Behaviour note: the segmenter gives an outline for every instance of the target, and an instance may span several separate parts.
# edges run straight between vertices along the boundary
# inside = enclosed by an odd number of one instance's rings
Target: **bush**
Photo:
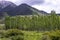
[[[18,35],[22,36],[23,34],[20,30],[16,29],[10,29],[5,32],[5,37],[17,36]]]
[[[12,40],[9,38],[0,38],[0,40]]]
[[[46,32],[43,34],[48,36],[46,38],[50,37],[51,40],[60,40],[60,31],[58,30],[54,30],[56,31]]]
[[[23,40],[24,39],[24,35],[23,32],[17,29],[11,29],[7,30],[3,32],[0,33],[2,37],[0,37],[1,38],[10,38],[12,40]]]
[[[12,35],[11,40],[24,40],[23,36],[17,35],[19,36],[13,36]]]

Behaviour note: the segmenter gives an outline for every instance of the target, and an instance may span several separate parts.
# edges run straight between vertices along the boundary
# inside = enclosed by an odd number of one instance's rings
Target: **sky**
[[[28,5],[32,5],[31,6],[40,10],[43,10],[49,13],[52,11],[50,10],[54,10],[58,13],[60,13],[60,0],[8,0],[6,1],[10,1],[18,5],[19,5],[23,3],[27,3]],[[0,1],[1,1],[2,0],[0,0]]]

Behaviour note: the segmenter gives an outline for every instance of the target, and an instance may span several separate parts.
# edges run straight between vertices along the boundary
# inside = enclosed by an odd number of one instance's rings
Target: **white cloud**
[[[43,4],[38,5],[34,5],[32,6],[40,10],[43,10],[50,13],[51,10],[54,10],[58,13],[60,13],[60,0],[45,0],[45,3]]]

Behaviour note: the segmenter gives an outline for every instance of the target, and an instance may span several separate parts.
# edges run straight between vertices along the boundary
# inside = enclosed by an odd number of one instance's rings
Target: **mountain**
[[[43,15],[47,15],[47,12],[40,10],[37,9],[32,7],[29,5],[24,3],[18,6],[15,4],[9,1],[0,1],[0,16],[3,16],[7,15],[11,16],[22,15],[29,15],[36,14]]]
[[[0,16],[4,16],[4,13],[7,12],[16,7],[16,4],[13,3],[9,1],[0,1]]]
[[[9,1],[0,1],[0,7],[3,8],[8,7],[6,6],[10,5],[15,7],[17,5]]]
[[[18,6],[11,10],[13,12],[8,12],[10,13],[14,13],[16,15],[28,15],[32,14],[33,11],[31,9],[29,5],[25,4],[22,4]]]
[[[41,10],[40,11],[37,9],[30,6],[26,4],[22,4],[16,7],[11,10],[9,10],[11,11],[7,13],[11,14],[9,13],[16,15],[32,15],[33,13],[36,14],[44,15],[47,14],[47,13]]]
[[[16,7],[17,6],[13,6],[9,5],[2,9],[3,12],[7,12]]]

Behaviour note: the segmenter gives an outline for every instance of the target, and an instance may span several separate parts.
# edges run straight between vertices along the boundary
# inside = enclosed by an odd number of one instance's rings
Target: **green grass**
[[[32,31],[24,31],[24,40],[41,40],[41,39],[43,35],[42,36],[43,33]]]
[[[0,36],[3,36],[1,37],[0,38],[0,40],[11,40],[15,39],[13,40],[17,40],[18,37],[19,39],[20,40],[22,37],[23,39],[24,40],[52,40],[53,39],[58,40],[60,37],[60,30],[52,31],[39,32],[35,31],[26,31],[18,30],[14,29],[13,31],[15,32],[11,32],[11,28],[10,30],[0,30]],[[18,33],[17,34],[19,35],[13,35],[11,36],[12,33],[16,34],[17,31]],[[20,31],[23,35],[19,34]],[[9,36],[8,34],[9,32]],[[10,38],[14,38],[12,39]],[[7,32],[7,33],[6,34],[6,32]],[[7,36],[8,36],[8,37],[7,38]]]
[[[1,38],[0,40],[10,40],[12,39],[6,38]]]
[[[5,28],[5,24],[0,24],[0,30],[4,30]]]
[[[41,34],[44,34],[39,32],[33,31],[22,31],[24,34],[24,40],[41,40],[41,39],[43,35]],[[0,38],[0,40],[12,40],[8,38],[3,37],[5,38]],[[0,33],[2,31],[1,29]],[[5,29],[4,33],[6,31]]]

